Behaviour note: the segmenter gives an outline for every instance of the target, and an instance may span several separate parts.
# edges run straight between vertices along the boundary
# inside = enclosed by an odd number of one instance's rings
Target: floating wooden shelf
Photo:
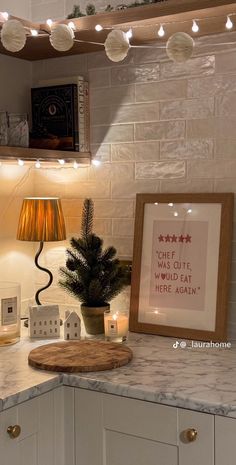
[[[84,152],[63,151],[55,150],[49,150],[29,148],[15,147],[4,146],[0,146],[0,159],[3,160],[12,161],[20,159],[31,161],[38,160],[45,162],[53,162],[59,159],[63,159],[67,162],[77,161],[80,164],[90,164],[91,160],[90,152],[82,153]]]
[[[191,33],[191,20],[196,19],[201,20],[199,33],[193,35],[196,37],[225,32],[225,23],[227,15],[232,14],[236,14],[236,3],[231,1],[223,0],[167,0],[160,3],[117,11],[78,18],[73,20],[78,30],[75,37],[80,40],[96,42],[102,44],[100,45],[85,43],[74,43],[73,47],[70,51],[61,53],[56,51],[51,45],[47,36],[28,37],[27,43],[22,51],[13,54],[9,52],[0,44],[0,53],[9,55],[31,61],[36,60],[80,54],[81,53],[88,53],[100,50],[105,50],[103,44],[111,28],[121,28],[125,30],[133,26],[133,34],[132,45],[146,44],[157,40],[157,26],[163,23],[166,31],[165,40],[171,35],[178,31],[187,32]],[[28,21],[21,20],[26,27],[38,29],[42,31],[49,31],[48,25],[44,24],[39,25]],[[100,32],[95,31],[96,24],[100,24],[106,29]],[[68,19],[60,23],[69,23]]]

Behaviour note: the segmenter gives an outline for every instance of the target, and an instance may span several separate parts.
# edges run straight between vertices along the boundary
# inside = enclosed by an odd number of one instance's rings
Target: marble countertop
[[[60,374],[37,370],[28,366],[28,354],[34,347],[54,341],[50,340],[31,340],[24,334],[20,342],[14,345],[0,348],[0,410],[3,410],[62,385],[74,386],[148,401],[236,418],[236,344],[229,349],[206,348],[192,347],[190,342],[186,340],[188,347],[173,349],[175,339],[130,333],[128,343],[134,354],[133,360],[126,366],[114,370],[101,372],[70,374]]]

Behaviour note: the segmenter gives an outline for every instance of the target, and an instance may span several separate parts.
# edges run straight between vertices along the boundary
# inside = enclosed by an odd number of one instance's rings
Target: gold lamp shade
[[[17,240],[28,241],[37,241],[41,242],[58,241],[66,240],[66,232],[64,218],[60,199],[56,198],[24,198],[19,219],[17,235]]]

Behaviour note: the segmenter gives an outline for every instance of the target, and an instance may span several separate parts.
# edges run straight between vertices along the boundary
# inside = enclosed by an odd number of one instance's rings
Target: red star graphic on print
[[[165,237],[165,242],[170,242],[171,240],[171,238],[169,234],[168,233]]]
[[[188,233],[185,238],[185,242],[187,243],[191,243],[191,237]]]
[[[158,237],[159,241],[160,242],[164,242],[164,236],[163,235],[159,235],[159,239]]]
[[[176,235],[174,233],[171,237],[171,242],[177,242],[177,238],[178,239]]]
[[[179,242],[183,243],[185,238],[183,237],[185,236],[181,235],[179,237]]]

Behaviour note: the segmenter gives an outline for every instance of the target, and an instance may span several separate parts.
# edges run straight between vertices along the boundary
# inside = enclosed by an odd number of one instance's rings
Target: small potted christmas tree
[[[60,273],[62,278],[59,282],[60,286],[81,302],[81,310],[87,334],[102,334],[104,331],[104,311],[109,309],[109,302],[120,293],[123,288],[128,284],[128,271],[126,267],[122,266],[116,256],[116,250],[113,246],[103,249],[103,240],[93,233],[93,201],[90,199],[85,199],[83,207],[81,233],[81,237],[76,238],[74,237],[70,240],[71,248],[67,250],[67,258],[65,267],[60,268]]]

